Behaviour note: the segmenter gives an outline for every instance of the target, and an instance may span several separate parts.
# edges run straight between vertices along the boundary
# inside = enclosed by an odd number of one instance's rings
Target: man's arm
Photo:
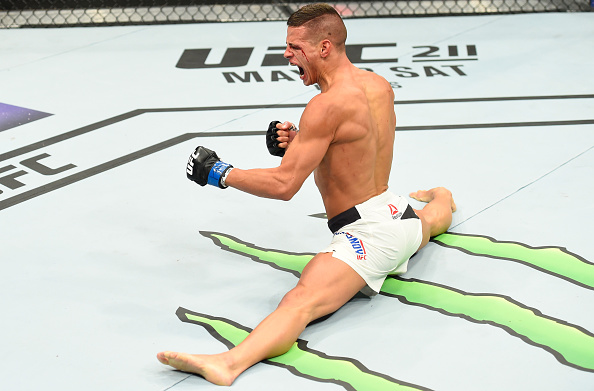
[[[337,124],[336,120],[327,115],[324,100],[317,96],[306,107],[300,121],[300,131],[292,141],[281,162],[280,166],[274,168],[242,170],[235,168],[229,173],[225,181],[227,185],[257,196],[285,200],[291,199],[297,192],[307,178],[320,163],[333,139]]]

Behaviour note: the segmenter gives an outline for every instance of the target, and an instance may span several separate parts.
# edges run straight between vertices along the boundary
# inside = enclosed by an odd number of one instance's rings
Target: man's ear
[[[332,49],[333,45],[332,44],[329,40],[326,39],[322,41],[320,47],[320,54],[322,58],[323,58],[327,57]]]

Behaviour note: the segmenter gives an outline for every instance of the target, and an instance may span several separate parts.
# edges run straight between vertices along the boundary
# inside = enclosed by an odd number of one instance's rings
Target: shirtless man
[[[395,131],[394,94],[389,82],[376,74],[358,69],[348,59],[345,53],[346,28],[339,14],[328,4],[314,4],[303,7],[292,15],[288,21],[285,57],[300,70],[300,77],[305,85],[318,84],[322,91],[308,103],[301,117],[297,133],[289,122],[272,125],[278,145],[268,148],[284,155],[278,168],[241,170],[219,160],[214,152],[199,146],[189,159],[187,170],[188,177],[203,186],[208,183],[223,188],[229,186],[257,196],[289,201],[312,172],[322,197],[334,237],[330,246],[315,256],[304,269],[296,286],[284,296],[276,310],[263,320],[244,341],[229,351],[214,355],[199,355],[171,352],[158,353],[158,361],[183,371],[197,373],[216,385],[231,385],[238,375],[257,362],[286,353],[310,322],[339,309],[359,291],[371,295],[378,293],[387,274],[404,273],[409,257],[429,242],[430,237],[445,232],[450,225],[455,206],[450,192],[443,188],[411,193],[411,197],[427,203],[421,211],[413,211],[405,199],[388,192],[388,183],[392,162]]]

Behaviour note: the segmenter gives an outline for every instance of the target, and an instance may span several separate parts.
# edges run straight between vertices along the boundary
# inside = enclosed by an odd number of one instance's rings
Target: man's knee
[[[317,314],[317,310],[320,306],[322,301],[318,295],[310,289],[299,284],[285,295],[279,304],[278,308],[286,309],[297,312],[301,312],[305,316],[311,320],[314,320]]]
[[[308,289],[305,288],[298,284],[297,286],[285,294],[278,307],[290,307],[298,309],[299,308],[308,308],[311,304],[311,294]]]

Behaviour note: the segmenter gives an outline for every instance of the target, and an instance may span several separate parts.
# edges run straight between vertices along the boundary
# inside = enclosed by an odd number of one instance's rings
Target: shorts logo
[[[397,219],[401,217],[402,215],[402,213],[398,211],[398,210],[394,205],[390,204],[388,204],[389,209],[390,207],[390,212],[392,216],[393,219]]]
[[[341,231],[343,232],[338,232],[334,233],[335,237],[337,235],[345,235],[350,244],[357,255],[357,259],[360,260],[366,260],[366,256],[367,256],[365,248],[362,240],[360,240],[349,233],[347,232]]]
[[[366,260],[366,255],[367,255],[362,241],[346,232],[346,237],[349,241],[354,251],[356,252],[358,261],[359,260]]]

